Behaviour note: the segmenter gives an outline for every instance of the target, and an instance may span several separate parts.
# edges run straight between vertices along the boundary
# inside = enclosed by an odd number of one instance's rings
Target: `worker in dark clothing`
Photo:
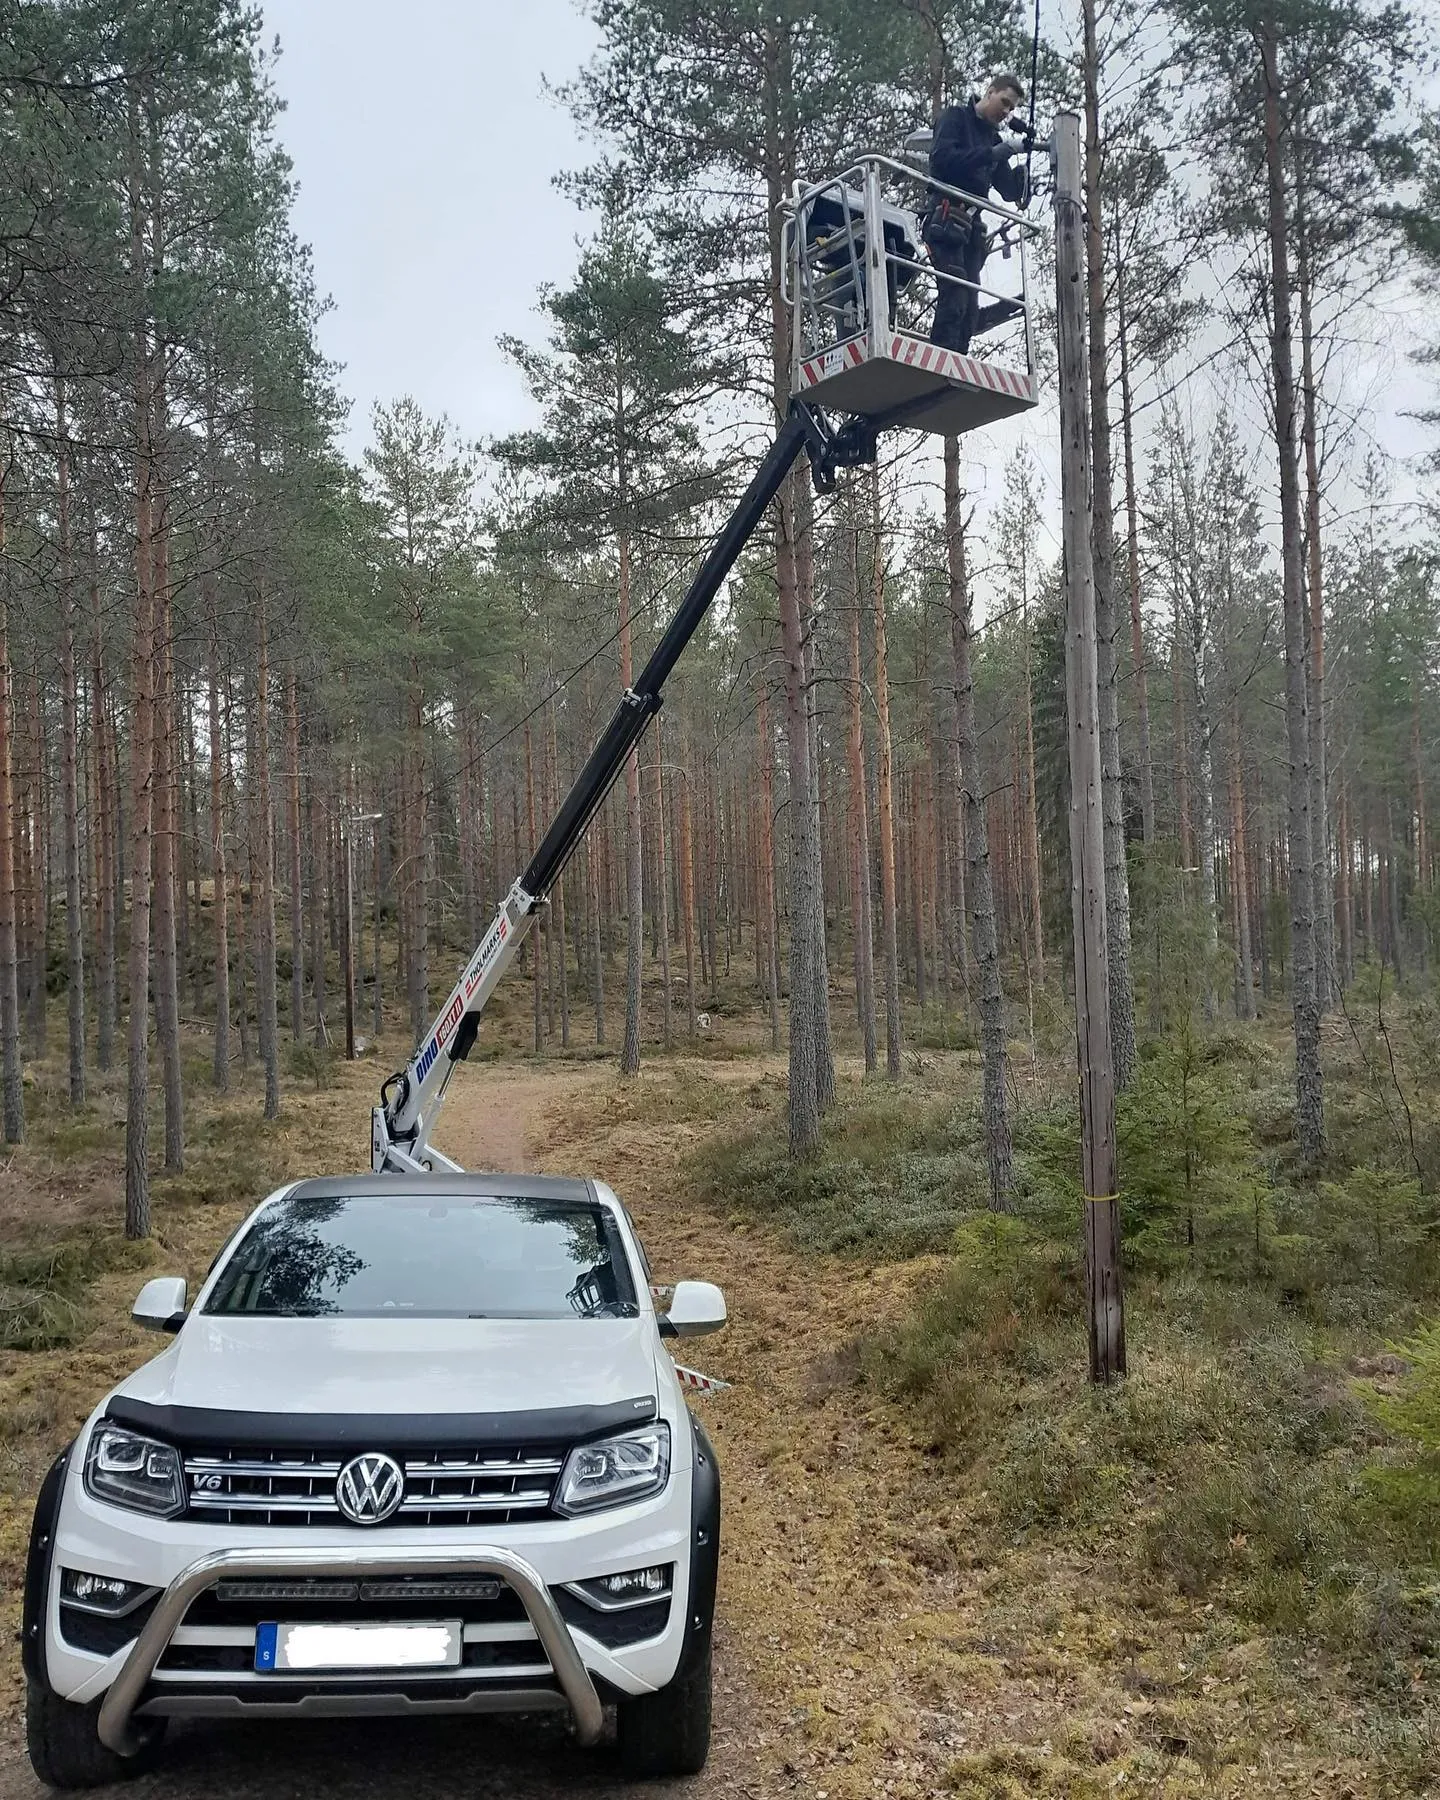
[[[1014,206],[1026,201],[1024,170],[1010,166],[1014,157],[1024,154],[1024,144],[1002,140],[1001,131],[1024,100],[1024,88],[1017,77],[1007,74],[994,77],[982,98],[944,109],[937,123],[930,155],[930,171],[936,179],[984,200],[994,191]],[[990,244],[979,207],[967,207],[948,196],[934,194],[923,218],[923,233],[932,264],[938,272],[978,285]],[[1017,314],[1020,304],[1003,300],[981,309],[975,287],[941,279],[930,341],[964,353],[976,331],[988,329]]]

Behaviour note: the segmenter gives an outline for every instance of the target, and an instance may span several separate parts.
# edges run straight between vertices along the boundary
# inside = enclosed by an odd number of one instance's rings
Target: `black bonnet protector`
[[[400,1450],[494,1446],[517,1447],[568,1445],[602,1437],[654,1420],[658,1411],[655,1395],[601,1405],[476,1414],[271,1413],[152,1404],[118,1395],[109,1402],[105,1415],[110,1421],[182,1448],[221,1445],[234,1448],[337,1448]]]

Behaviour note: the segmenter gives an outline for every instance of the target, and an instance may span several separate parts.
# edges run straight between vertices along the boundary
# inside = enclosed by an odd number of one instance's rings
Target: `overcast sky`
[[[277,85],[288,106],[279,130],[300,181],[297,233],[313,247],[318,287],[335,302],[319,334],[326,354],[344,365],[340,386],[353,402],[350,437],[355,450],[365,441],[371,404],[410,392],[429,413],[446,412],[470,438],[515,427],[529,418],[523,387],[495,347],[501,332],[531,333],[537,284],[567,278],[574,268],[581,215],[551,184],[556,171],[586,161],[586,152],[563,110],[543,93],[543,81],[568,79],[589,56],[594,34],[571,0],[263,0],[267,29],[282,41]]]
[[[591,55],[596,38],[573,0],[263,0],[267,25],[283,45],[276,84],[289,105],[279,128],[300,180],[297,231],[313,248],[318,286],[335,304],[320,326],[323,349],[343,367],[339,385],[352,402],[349,447],[358,456],[374,402],[410,393],[433,415],[444,411],[471,440],[526,424],[532,415],[520,380],[496,348],[499,334],[536,335],[535,294],[540,282],[569,280],[584,220],[552,184],[556,172],[584,163],[592,153],[543,84],[568,80]],[[1381,317],[1358,322],[1361,337],[1326,374],[1330,392],[1367,414],[1374,440],[1404,460],[1432,441],[1405,414],[1433,389],[1405,354],[1416,338],[1415,299],[1392,293]],[[983,509],[998,497],[1005,458],[1022,437],[1032,444],[1055,503],[1055,426],[1043,411],[966,444],[970,486]],[[1191,415],[1201,432],[1217,403],[1254,411],[1237,368],[1222,363],[1190,387]],[[1352,477],[1331,489],[1331,507],[1342,518],[1358,501]],[[1415,494],[1415,473],[1401,464],[1396,495]],[[1064,29],[1057,12],[1046,30]]]

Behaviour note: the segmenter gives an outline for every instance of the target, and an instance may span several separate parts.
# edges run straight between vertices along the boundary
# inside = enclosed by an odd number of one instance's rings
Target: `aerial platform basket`
[[[843,174],[805,188],[798,185],[785,205],[785,299],[793,311],[792,396],[828,411],[860,415],[878,427],[903,425],[941,434],[961,434],[1036,406],[1027,242],[1036,226],[1012,209],[948,186],[891,157],[867,153]],[[924,245],[920,215],[944,199],[961,219],[981,219],[990,241],[990,256],[978,284],[934,266]],[[967,355],[929,341],[937,300],[946,287],[973,291],[980,311],[1007,315],[998,329],[977,335]]]

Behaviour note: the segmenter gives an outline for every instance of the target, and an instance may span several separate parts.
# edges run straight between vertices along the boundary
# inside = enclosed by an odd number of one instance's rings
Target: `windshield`
[[[638,1317],[635,1287],[616,1220],[607,1208],[589,1202],[536,1198],[367,1196],[280,1199],[262,1212],[224,1266],[204,1309],[209,1314],[272,1316],[533,1319]]]

